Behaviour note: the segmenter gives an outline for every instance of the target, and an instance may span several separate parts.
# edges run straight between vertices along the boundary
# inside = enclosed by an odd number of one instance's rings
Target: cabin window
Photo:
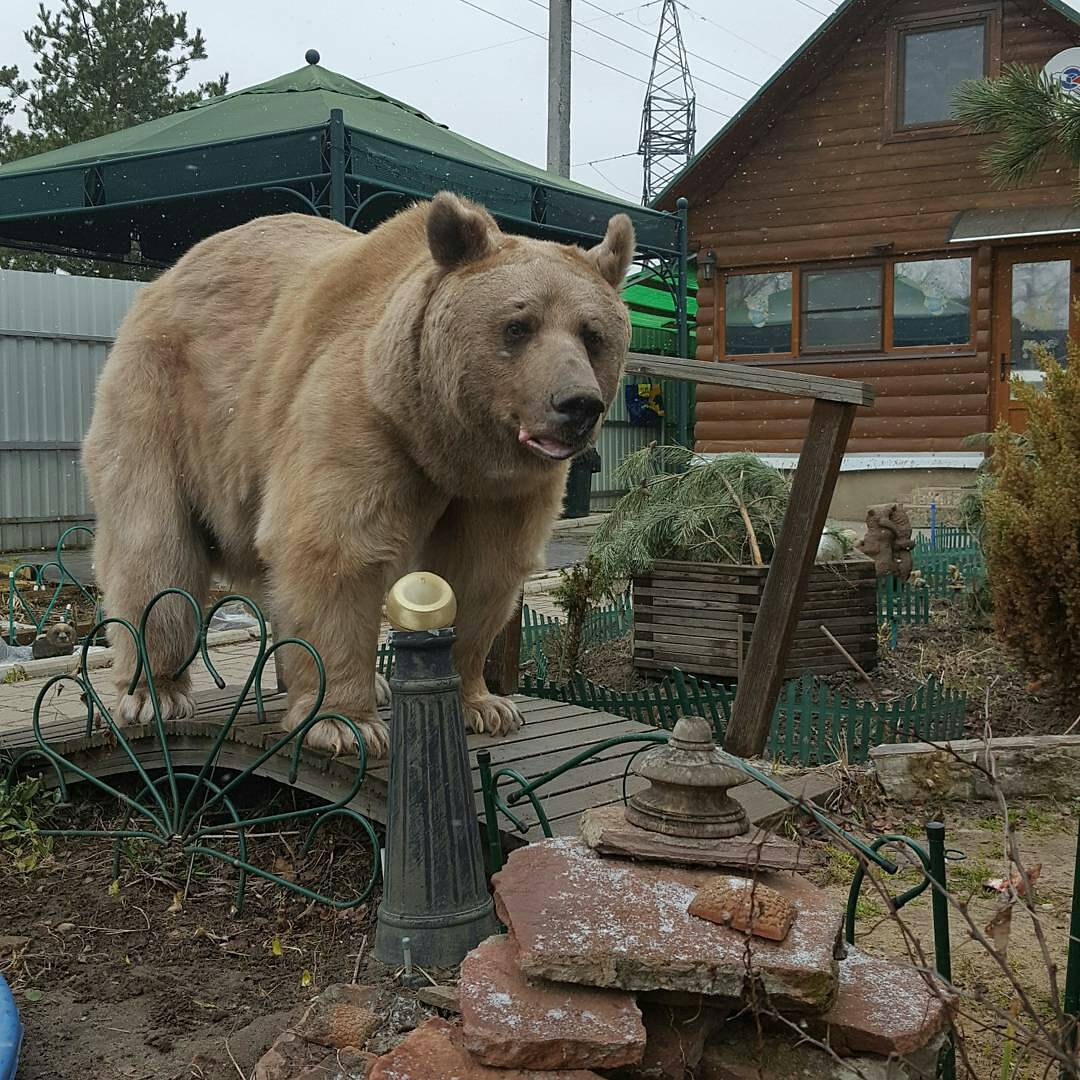
[[[882,266],[806,270],[802,272],[802,347],[804,351],[824,351],[880,348],[882,343]]]
[[[973,340],[973,267],[970,255],[934,258],[885,257],[879,261],[831,266],[820,264],[783,270],[724,274],[722,354],[728,358],[860,353],[884,356],[896,351],[970,348]]]
[[[899,65],[896,124],[901,128],[952,123],[952,96],[958,85],[965,80],[982,78],[989,73],[988,52],[988,28],[985,19],[960,25],[914,28],[900,32],[898,54]]]
[[[728,276],[725,288],[725,350],[728,355],[787,353],[792,352],[792,274],[788,272]]]
[[[902,262],[897,260],[893,265],[892,342],[896,348],[967,344],[971,338],[971,258],[950,258]]]

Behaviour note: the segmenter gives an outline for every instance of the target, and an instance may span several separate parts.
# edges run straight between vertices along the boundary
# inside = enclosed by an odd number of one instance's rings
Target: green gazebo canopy
[[[319,213],[363,230],[371,227],[409,201],[447,188],[484,203],[506,229],[572,242],[592,243],[603,234],[608,218],[619,210],[630,214],[637,230],[639,253],[671,266],[685,248],[679,217],[636,206],[509,157],[455,133],[410,106],[319,65],[312,52],[307,65],[295,72],[126,130],[0,166],[0,244],[124,259],[135,249],[147,262],[168,264],[201,238],[264,214],[296,210]]]

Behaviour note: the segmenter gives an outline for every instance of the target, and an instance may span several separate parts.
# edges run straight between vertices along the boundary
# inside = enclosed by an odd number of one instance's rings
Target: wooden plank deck
[[[647,725],[579,706],[514,695],[526,721],[522,729],[507,738],[471,734],[467,737],[477,812],[484,819],[476,750],[489,749],[494,769],[510,764],[529,781],[562,763],[581,750],[609,737],[651,730]],[[542,803],[555,835],[577,834],[579,814],[587,808],[621,802],[626,761],[643,744],[635,743],[613,748],[555,780],[541,791]],[[93,775],[102,779],[133,771],[129,757],[104,729],[85,736],[85,720],[61,717],[43,722],[43,731],[51,748]],[[167,722],[168,748],[175,768],[184,769],[201,766],[236,701],[237,688],[198,693],[196,719]],[[244,704],[219,754],[217,767],[233,771],[246,768],[283,733],[276,722],[286,705],[285,694],[275,693],[264,696],[264,723],[258,723],[253,705]],[[304,749],[295,786],[332,802],[345,797],[354,785],[357,759],[352,755],[334,759],[317,751]],[[349,805],[372,820],[386,824],[388,763],[377,759],[370,764],[362,786]],[[163,768],[165,755],[149,725],[125,729],[125,735],[145,770]],[[505,819],[499,824],[509,842],[536,839],[541,833],[535,814],[527,801],[513,808],[515,815],[530,827],[523,837]],[[292,744],[260,765],[257,774],[287,784]],[[9,757],[36,745],[31,729],[4,732],[3,750]],[[642,782],[630,775],[627,782],[628,793],[637,790]],[[389,708],[380,713],[389,720]]]

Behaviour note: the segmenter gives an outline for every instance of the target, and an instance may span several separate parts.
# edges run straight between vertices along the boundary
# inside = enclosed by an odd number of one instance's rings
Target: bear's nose
[[[577,393],[554,399],[552,405],[560,423],[578,437],[584,436],[592,429],[604,409],[602,399],[593,395]]]

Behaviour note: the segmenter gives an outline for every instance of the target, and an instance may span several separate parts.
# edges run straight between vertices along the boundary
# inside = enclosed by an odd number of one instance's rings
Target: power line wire
[[[490,45],[467,50],[417,63],[364,76],[370,79],[375,79],[412,70],[423,68],[437,64],[533,40],[536,36],[530,31],[528,35]],[[626,9],[628,11],[636,10],[647,5],[643,4],[635,8]],[[613,17],[619,17],[624,13],[613,13]],[[590,21],[603,21],[602,17]]]
[[[637,151],[629,152],[578,163],[571,165],[576,168],[595,165],[595,164],[624,159],[628,157],[636,157],[640,155]]]
[[[710,24],[725,33],[746,44],[778,62],[783,62],[785,58],[773,52],[742,36],[738,33],[693,9],[683,0],[679,0],[680,6],[690,14],[702,21]],[[688,53],[695,58],[719,66],[707,58],[695,53]],[[582,0],[582,2],[595,7],[589,0]]]
[[[489,10],[470,0],[458,0],[462,3],[489,16],[523,31],[543,41],[547,41],[546,35],[538,33],[523,25]],[[648,82],[620,68],[614,66],[576,49],[571,49],[573,54],[632,80],[644,86],[648,87]],[[730,114],[718,109],[699,103],[699,108],[725,118],[730,118]]]
[[[521,37],[487,46],[472,49],[414,64],[364,76],[368,79],[376,79],[403,72],[409,71],[460,58],[533,40],[530,35]]]
[[[644,57],[651,62],[653,58],[652,53],[647,53],[617,38],[598,30],[584,22],[575,21],[575,25]],[[746,95],[736,92],[697,76],[695,82],[702,84],[743,101],[747,100]],[[528,0],[535,6],[547,11],[547,4],[539,0]],[[728,72],[740,78],[746,78],[734,72]],[[752,80],[746,79],[752,85],[756,87]],[[609,16],[614,13],[604,12]]]
[[[636,202],[638,198],[637,194],[626,189],[617,184],[593,163],[589,163],[591,168],[602,177],[605,182],[616,190],[626,195],[632,197]]]
[[[822,16],[828,16],[829,12],[823,11],[807,2],[807,0],[796,0],[800,5]]]

